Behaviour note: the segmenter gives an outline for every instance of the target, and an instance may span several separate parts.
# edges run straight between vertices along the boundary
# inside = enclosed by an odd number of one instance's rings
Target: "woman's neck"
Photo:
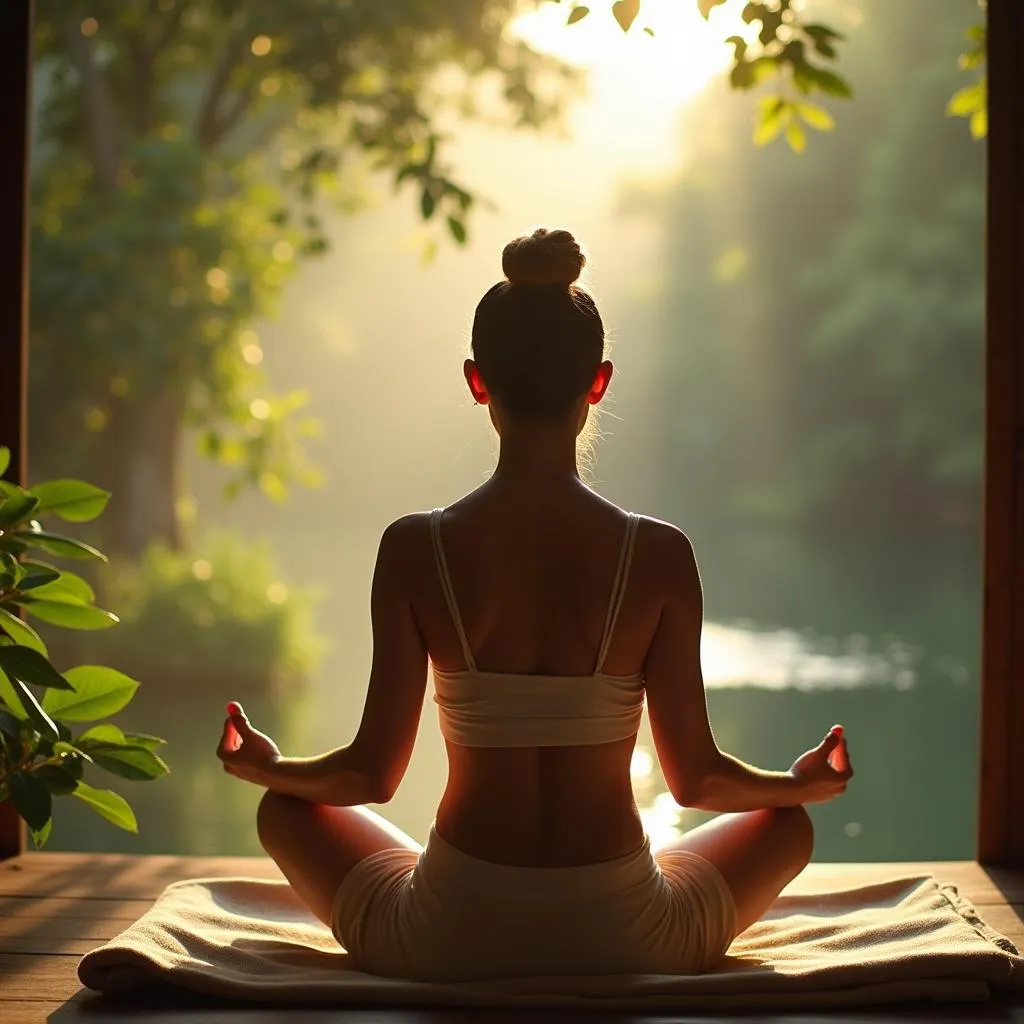
[[[533,481],[542,482],[547,486],[560,481],[574,483],[579,481],[576,453],[576,435],[567,430],[545,427],[520,427],[504,430],[501,435],[499,459],[492,478],[496,481],[524,483]]]

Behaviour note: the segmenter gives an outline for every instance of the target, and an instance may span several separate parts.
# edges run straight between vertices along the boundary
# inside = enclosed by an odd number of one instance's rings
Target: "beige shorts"
[[[432,829],[423,853],[396,848],[366,857],[346,876],[335,898],[332,917],[333,933],[362,969],[378,975],[433,981],[467,981],[506,977],[642,973],[693,974],[714,968],[736,935],[736,910],[732,895],[719,871],[701,855],[668,849],[652,855],[648,839],[638,851],[613,861],[567,868],[527,868],[497,864],[471,857],[446,843]]]

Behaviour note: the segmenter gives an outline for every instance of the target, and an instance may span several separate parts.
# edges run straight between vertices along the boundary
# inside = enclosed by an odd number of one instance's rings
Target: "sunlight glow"
[[[639,809],[640,818],[652,848],[656,850],[680,836],[681,830],[679,826],[681,813],[680,807],[669,793],[660,793],[654,799],[650,806]]]
[[[652,774],[654,763],[652,755],[646,750],[641,748],[635,748],[631,757],[630,774],[633,779],[644,779],[648,777]]]
[[[512,30],[536,48],[589,71],[589,101],[576,105],[572,114],[574,136],[591,135],[603,139],[609,165],[646,170],[665,169],[676,164],[679,156],[678,117],[683,108],[731,63],[732,47],[723,41],[731,34],[749,35],[749,27],[740,22],[737,9],[717,10],[706,23],[692,0],[646,0],[631,31],[624,35],[608,10],[595,4],[590,16],[572,26],[566,26],[567,5],[551,2],[519,17]],[[654,31],[653,37],[642,30],[647,26]]]

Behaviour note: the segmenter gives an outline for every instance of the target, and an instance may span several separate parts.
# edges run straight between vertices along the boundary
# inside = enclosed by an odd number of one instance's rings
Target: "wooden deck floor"
[[[452,1024],[457,1021],[564,1020],[588,1015],[417,1011],[268,1009],[187,1002],[144,1006],[135,998],[130,1003],[109,1001],[81,989],[75,974],[79,956],[112,937],[142,914],[167,884],[186,877],[239,875],[268,878],[280,877],[274,864],[264,859],[30,853],[0,864],[0,1024],[67,1024],[91,1020],[160,1024],[286,1024],[326,1024],[327,1020],[341,1024]],[[789,890],[853,885],[900,873],[928,871],[958,886],[990,925],[1024,948],[1024,872],[985,868],[967,861],[913,864],[811,865]],[[833,1022],[916,1020],[1003,1021],[1024,1024],[1024,1002],[997,1001],[964,1007],[923,1005],[869,1011],[845,1011],[827,1016]],[[802,1015],[772,1013],[753,1017],[774,1024],[826,1019],[820,1012]],[[690,1015],[676,1018],[659,1012],[658,1022],[727,1020],[731,1017]],[[610,1014],[591,1015],[611,1024]]]

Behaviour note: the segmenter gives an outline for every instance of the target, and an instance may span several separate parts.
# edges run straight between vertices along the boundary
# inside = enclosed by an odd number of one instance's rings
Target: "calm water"
[[[708,615],[702,653],[712,722],[721,747],[764,768],[784,769],[836,721],[844,722],[850,737],[856,780],[843,799],[812,809],[818,831],[817,860],[972,857],[977,777],[979,579],[975,552],[931,558],[924,551],[835,549],[817,554],[801,542],[777,538],[750,538],[717,551],[705,543],[702,563]],[[273,733],[285,752],[308,753],[349,741],[359,719],[369,649],[361,617],[358,629],[337,630],[332,649],[307,690],[292,697],[215,691],[162,693],[156,680],[148,680],[121,723],[167,736],[171,776],[151,784],[113,783],[136,806],[141,836],[126,835],[97,820],[74,801],[61,801],[51,847],[111,851],[215,853],[257,853],[254,813],[260,791],[225,776],[214,756],[224,700],[243,695],[251,720]],[[444,756],[432,702],[428,698],[416,751],[405,782],[386,812],[416,838],[424,838],[445,779]],[[665,792],[645,720],[633,766],[638,799],[654,839],[704,820],[702,812],[680,811]],[[366,601],[360,585],[329,591],[321,611],[322,623],[343,621]],[[365,561],[366,553],[352,546],[351,557]]]

